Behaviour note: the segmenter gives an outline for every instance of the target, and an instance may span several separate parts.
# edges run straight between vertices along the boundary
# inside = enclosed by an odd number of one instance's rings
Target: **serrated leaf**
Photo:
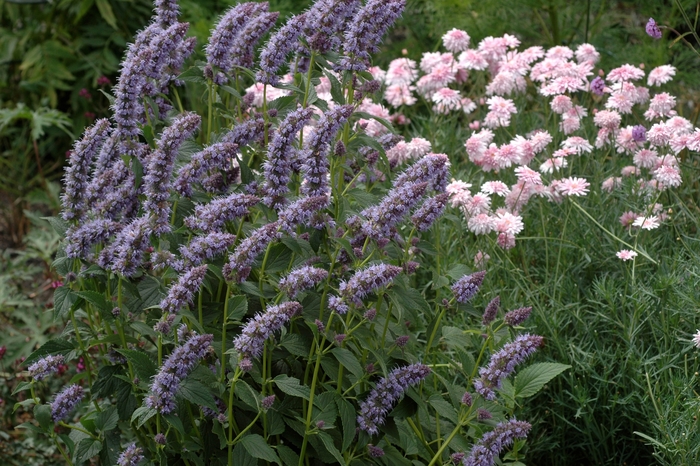
[[[33,411],[34,417],[38,422],[40,426],[44,431],[48,431],[53,424],[51,416],[51,409],[49,405],[39,404],[41,405],[36,405]]]
[[[442,337],[447,345],[453,348],[460,349],[466,349],[469,345],[469,338],[465,335],[463,330],[457,327],[443,326],[442,329]]]
[[[356,434],[356,411],[352,404],[347,400],[339,396],[336,399],[336,404],[339,412],[343,430],[342,445],[341,450],[346,451],[351,444]]]
[[[54,316],[58,316],[64,319],[68,316],[71,308],[78,298],[69,288],[65,286],[57,287],[54,294]]]
[[[341,364],[347,368],[350,372],[358,378],[361,378],[364,374],[364,370],[356,356],[353,353],[346,349],[337,347],[332,350],[331,352]]]
[[[172,426],[183,436],[185,435],[185,429],[182,420],[177,416],[173,414],[167,414],[169,415],[164,415],[163,418]]]
[[[282,466],[282,464],[279,458],[275,452],[267,443],[262,436],[255,434],[247,435],[241,438],[239,442],[252,457],[265,460],[265,461],[274,462]]]
[[[113,406],[99,413],[95,419],[95,427],[99,430],[103,432],[110,431],[116,427],[119,419],[117,410],[115,406]]]
[[[149,419],[157,414],[157,411],[153,408],[143,406],[136,409],[132,414],[130,422],[132,423],[136,422],[136,427],[139,428]]]
[[[307,357],[309,353],[309,347],[304,343],[304,339],[300,335],[296,334],[289,333],[284,335],[280,341],[280,345],[288,351],[293,355],[301,357]]]
[[[143,380],[148,381],[156,373],[158,369],[154,361],[145,353],[141,351],[124,349],[119,349],[118,352],[127,358],[127,359],[132,365],[138,377]]]
[[[297,466],[299,463],[299,455],[290,448],[285,445],[278,445],[276,448],[278,454],[282,461],[285,466]]]
[[[256,411],[259,409],[258,400],[255,392],[244,380],[240,380],[236,382],[234,390],[235,395],[244,403],[251,408]]]
[[[65,237],[67,231],[69,227],[69,223],[61,218],[62,217],[41,217],[42,219],[47,221],[50,224],[54,231],[62,237]]]
[[[76,454],[76,462],[79,464],[95,456],[99,453],[102,448],[102,443],[100,440],[92,438],[85,438],[78,443]]]
[[[28,366],[48,355],[65,355],[75,349],[72,343],[63,339],[53,339],[48,341],[43,345],[32,353],[30,355],[23,363],[23,365]]]
[[[106,300],[103,294],[92,291],[76,291],[74,294],[81,298],[93,305],[99,310],[111,316],[112,305]]]
[[[208,407],[214,410],[218,410],[214,397],[208,388],[196,380],[190,379],[186,379],[181,383],[178,395],[195,404]]]
[[[458,414],[456,410],[453,405],[446,401],[439,395],[433,395],[428,399],[428,403],[434,408],[437,413],[446,418],[454,424],[458,424]]]
[[[318,436],[321,440],[324,446],[333,457],[343,466],[346,464],[339,450],[335,446],[332,437],[327,433],[322,431],[318,433]]]
[[[300,385],[299,380],[295,378],[287,376],[285,373],[274,378],[273,380],[280,390],[285,393],[292,396],[299,397],[309,400],[310,398],[310,388],[306,386]]]
[[[31,386],[31,382],[27,381],[25,381],[19,383],[12,392],[12,396],[19,392],[29,389]]]
[[[527,367],[518,373],[515,379],[515,396],[518,398],[525,398],[533,395],[540,391],[544,385],[558,375],[571,367],[570,365],[555,363],[537,363]]]
[[[228,320],[239,321],[246,315],[248,308],[248,304],[247,297],[243,295],[237,295],[229,298],[228,303],[228,313],[227,311]]]

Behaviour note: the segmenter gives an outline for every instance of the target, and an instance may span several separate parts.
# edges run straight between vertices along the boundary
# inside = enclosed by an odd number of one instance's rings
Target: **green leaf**
[[[525,398],[533,395],[540,391],[545,384],[564,371],[572,366],[558,363],[537,363],[523,369],[515,378],[515,396],[519,398]]]
[[[267,443],[262,436],[255,434],[247,435],[241,438],[239,442],[252,457],[267,461],[272,462],[282,465],[281,461],[275,452]]]
[[[353,353],[346,349],[337,347],[331,351],[338,361],[350,371],[354,375],[358,378],[360,378],[364,375],[364,371],[359,361]]]
[[[95,420],[95,427],[99,430],[103,432],[110,431],[116,427],[119,419],[117,410],[115,406],[110,407],[110,408],[103,411],[98,414]]]
[[[229,298],[228,303],[228,320],[239,321],[244,317],[247,312],[248,308],[248,304],[247,297],[243,295],[237,295]]]
[[[169,414],[163,416],[166,421],[172,426],[183,436],[185,435],[185,429],[182,420],[177,416],[173,414]]]
[[[341,465],[345,466],[345,462],[339,450],[335,446],[332,437],[327,433],[322,431],[318,433],[318,437],[322,440],[324,446],[333,456]]]
[[[469,345],[469,338],[465,335],[463,330],[456,327],[444,326],[442,329],[442,335],[443,339],[447,345],[453,348],[462,349],[466,349]]]
[[[299,463],[299,455],[290,448],[285,445],[277,445],[276,449],[280,458],[285,466],[297,466]]]
[[[48,341],[43,345],[32,353],[30,355],[23,363],[23,365],[28,366],[48,355],[65,355],[75,349],[74,345],[69,341],[62,339],[53,339]]]
[[[118,28],[115,15],[110,4],[108,0],[96,0],[96,4],[100,13],[102,17],[113,29],[118,30]]]
[[[38,422],[40,426],[44,431],[48,431],[53,425],[53,422],[51,416],[51,409],[49,405],[41,404],[40,405],[36,405],[33,411],[34,417]]]
[[[136,409],[133,413],[131,417],[131,423],[136,422],[136,427],[139,428],[149,419],[157,414],[157,411],[153,408],[143,406]]]
[[[341,450],[346,451],[351,444],[356,434],[356,412],[352,404],[347,400],[339,396],[336,399],[336,403],[340,416],[343,429],[343,437]]]
[[[65,286],[60,287],[56,288],[54,295],[54,315],[65,319],[69,314],[71,308],[78,298],[69,288]]]
[[[26,390],[30,388],[32,384],[28,381],[24,381],[19,383],[12,392],[12,396],[19,392]]]
[[[434,408],[437,413],[451,421],[454,425],[458,424],[458,414],[456,410],[452,404],[446,401],[439,395],[436,394],[431,396],[428,400],[429,404]]]
[[[280,345],[288,351],[293,355],[301,357],[307,357],[309,353],[309,347],[305,344],[304,340],[300,335],[296,334],[289,333],[284,335],[280,341]]]
[[[190,379],[185,379],[181,384],[178,394],[187,400],[197,405],[200,405],[208,407],[214,410],[218,410],[214,397],[208,388],[196,380]]]
[[[61,237],[65,237],[67,231],[69,227],[69,223],[60,217],[40,217],[49,223],[56,233],[58,233]]]
[[[310,388],[306,386],[300,385],[299,380],[295,378],[287,376],[286,374],[281,374],[274,378],[273,380],[280,390],[285,393],[292,396],[299,397],[309,400],[310,398]]]
[[[102,448],[102,443],[100,440],[92,438],[86,438],[81,440],[77,447],[76,458],[76,462],[79,464],[95,456],[99,453]]]
[[[253,390],[244,380],[240,380],[236,382],[234,390],[235,395],[244,403],[255,411],[257,412],[259,409],[258,399],[255,390]]]
[[[118,352],[125,356],[132,365],[138,377],[143,380],[146,381],[150,380],[153,375],[155,375],[158,369],[154,361],[145,353],[141,351],[124,349],[119,349]]]
[[[103,294],[92,291],[76,291],[74,294],[83,299],[96,307],[103,315],[107,315],[111,318],[112,316],[111,311],[113,307],[105,298]]]

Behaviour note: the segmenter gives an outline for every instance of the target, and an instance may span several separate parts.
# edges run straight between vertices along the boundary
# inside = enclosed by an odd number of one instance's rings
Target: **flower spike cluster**
[[[51,416],[55,423],[66,419],[75,408],[82,400],[84,396],[84,391],[82,387],[74,384],[68,386],[58,393],[51,405]]]
[[[260,357],[263,351],[265,341],[281,328],[294,316],[300,313],[302,308],[298,302],[291,301],[274,306],[268,306],[264,312],[256,316],[247,323],[242,330],[240,335],[234,339],[234,347],[239,354],[242,361]]]
[[[499,423],[492,431],[486,433],[473,447],[469,455],[463,458],[462,463],[465,466],[493,466],[496,459],[504,448],[509,445],[516,439],[525,438],[532,427],[528,422],[513,420]]]

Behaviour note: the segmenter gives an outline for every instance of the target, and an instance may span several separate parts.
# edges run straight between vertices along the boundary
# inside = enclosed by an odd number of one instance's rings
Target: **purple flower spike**
[[[328,272],[327,270],[311,266],[305,266],[292,271],[279,282],[279,288],[285,292],[290,298],[294,298],[298,292],[315,287],[318,284],[325,280],[328,276]]]
[[[514,439],[525,438],[532,427],[528,422],[513,420],[500,423],[491,431],[485,434],[473,447],[469,455],[462,460],[464,466],[493,466],[496,459],[504,448],[513,443]]]
[[[254,53],[255,47],[263,35],[274,26],[279,16],[278,12],[269,13],[265,12],[255,17],[248,22],[240,32],[234,41],[233,45],[232,64],[247,68],[253,68]]]
[[[235,241],[235,235],[227,233],[216,232],[212,232],[204,236],[195,237],[188,245],[180,247],[181,256],[186,260],[186,264],[190,266],[197,266],[206,260],[209,260],[225,252]]]
[[[473,383],[476,391],[482,395],[486,400],[495,400],[496,396],[493,390],[501,387],[502,380],[510,375],[518,364],[522,363],[525,359],[536,351],[539,347],[543,346],[544,341],[543,337],[535,335],[525,334],[519,336],[513,341],[505,345],[498,351],[492,355],[488,366],[482,367],[479,371],[480,377],[475,379]]]
[[[97,219],[88,221],[80,225],[76,228],[69,229],[66,235],[66,245],[65,249],[67,257],[87,259],[90,252],[91,247],[96,244],[105,241],[122,227],[119,223],[106,219],[99,218]]]
[[[427,199],[411,218],[412,221],[418,231],[427,231],[432,225],[442,214],[445,208],[450,195],[446,193],[441,193],[434,197]]]
[[[184,222],[189,228],[209,232],[221,230],[226,222],[243,216],[248,214],[250,208],[259,202],[259,198],[246,194],[234,193],[226,197],[217,198],[206,204],[196,205],[194,215],[185,218]]]
[[[299,199],[288,206],[279,214],[279,221],[282,229],[288,232],[292,232],[297,225],[311,226],[312,219],[322,210],[329,206],[330,198],[326,195],[318,195],[320,196],[307,197]]]
[[[164,313],[176,313],[184,306],[193,302],[194,296],[199,290],[207,270],[207,264],[201,266],[192,268],[178,278],[178,281],[170,288],[167,296],[161,301],[160,306]]]
[[[83,388],[77,385],[70,385],[57,394],[56,398],[51,404],[51,410],[53,422],[58,422],[66,419],[69,415],[82,400],[84,396]]]
[[[378,433],[378,427],[383,424],[386,416],[392,409],[395,403],[399,401],[407,389],[412,386],[417,384],[428,376],[432,372],[429,366],[418,363],[394,369],[386,378],[380,379],[375,388],[370,393],[366,400],[360,404],[360,413],[357,419],[359,425],[361,429],[373,435]]]
[[[179,170],[175,183],[175,188],[178,193],[189,198],[192,194],[192,185],[201,180],[206,172],[222,168],[229,164],[234,159],[238,149],[236,144],[225,142],[220,142],[210,145],[201,151],[196,153],[191,157],[190,162]]]
[[[249,21],[257,15],[268,9],[267,3],[247,2],[231,7],[225,14],[221,16],[211,35],[205,50],[208,66],[208,72],[212,74],[209,78],[213,79],[216,84],[224,84],[226,81],[226,76],[220,71],[229,72],[233,66],[232,53],[233,55],[233,46],[237,36]],[[213,74],[213,68],[217,69],[216,75]]]
[[[82,220],[86,209],[84,194],[87,187],[90,167],[98,152],[105,141],[111,134],[111,125],[107,119],[100,119],[91,127],[86,130],[82,139],[75,143],[64,178],[64,192],[61,198],[63,210],[62,217],[66,220]]]
[[[371,444],[368,444],[368,452],[370,457],[375,458],[383,457],[385,454],[384,450]]]
[[[39,381],[58,371],[60,365],[65,364],[65,358],[61,355],[49,355],[31,364],[28,369],[31,377],[38,381]]]
[[[285,119],[279,126],[268,146],[268,152],[267,159],[263,166],[265,182],[263,189],[265,196],[262,201],[269,207],[281,205],[285,202],[283,197],[289,190],[288,185],[292,170],[292,158],[294,150],[292,146],[298,134],[313,115],[313,108],[299,108],[289,113]]]
[[[480,271],[473,274],[464,276],[453,284],[452,291],[458,303],[465,303],[472,299],[478,292],[486,273],[485,271]]]
[[[149,218],[141,217],[132,222],[121,230],[110,247],[103,249],[99,259],[99,265],[127,277],[133,276],[138,268],[142,263],[145,251],[149,245],[149,236],[151,232]]]
[[[648,22],[646,25],[646,33],[653,38],[658,40],[662,38],[662,33],[659,27],[653,18],[649,18]]]
[[[304,175],[304,182],[301,187],[301,193],[309,195],[321,195],[328,194],[330,190],[328,183],[329,162],[328,157],[330,146],[338,131],[355,110],[352,105],[336,106],[324,114],[306,141],[306,148],[302,153],[302,166],[301,170]]]
[[[242,330],[240,335],[233,340],[234,347],[239,354],[242,361],[260,357],[263,351],[265,341],[284,326],[291,318],[301,312],[302,306],[297,302],[292,301],[273,306],[268,306],[264,312],[257,315],[253,318],[249,320]]]
[[[310,8],[307,15],[307,20],[304,31],[310,48],[316,52],[323,53],[331,50],[336,51],[340,48],[342,34],[347,28],[347,23],[352,18],[360,4],[359,0],[317,0]]]
[[[270,243],[282,237],[282,233],[279,231],[281,222],[277,221],[265,225],[252,232],[250,236],[241,242],[229,257],[229,263],[224,265],[223,274],[227,281],[232,281],[241,282],[245,280],[250,272],[251,266],[256,257],[267,248]]]
[[[508,325],[513,327],[519,325],[525,321],[530,315],[532,311],[532,307],[521,307],[523,308],[516,309],[507,313],[504,318],[504,322]]]
[[[358,271],[347,281],[340,282],[339,288],[340,296],[358,305],[362,304],[362,298],[376,289],[386,285],[392,281],[402,271],[401,267],[381,263],[381,264],[374,265]]]
[[[156,16],[155,20],[161,28],[165,29],[177,21],[179,13],[179,6],[177,0],[154,0],[155,12]]]
[[[345,56],[340,63],[340,69],[346,70],[365,71],[370,60],[370,54],[378,51],[378,46],[384,34],[401,15],[405,6],[405,0],[369,0],[355,15],[345,34],[345,39],[343,45]]]
[[[144,183],[146,199],[143,205],[145,212],[151,216],[153,231],[157,236],[170,231],[170,219],[171,207],[169,200],[171,185],[171,177],[178,151],[183,142],[192,135],[199,127],[201,119],[196,113],[187,113],[179,116],[169,127],[164,129],[160,138],[157,142],[157,149],[149,158]]]
[[[143,461],[144,457],[142,448],[137,448],[135,443],[131,443],[119,456],[117,462],[117,466],[137,466]]]
[[[598,76],[592,80],[590,84],[590,89],[592,93],[596,95],[601,96],[604,94],[605,88],[605,83],[603,79],[599,76]]]
[[[163,414],[169,414],[175,410],[175,396],[182,380],[194,370],[200,360],[207,355],[213,338],[212,334],[200,335],[192,332],[192,336],[183,344],[175,348],[168,358],[164,361],[158,373],[154,378],[150,388],[151,394],[144,401],[145,406],[155,409]]]
[[[449,178],[449,158],[444,154],[428,154],[407,169],[394,180],[393,185],[395,188],[407,184],[421,182],[429,183],[429,188],[437,192],[444,192]]]
[[[306,20],[306,14],[301,14],[290,18],[285,25],[270,38],[260,54],[260,69],[256,75],[256,80],[264,84],[275,85],[280,81],[277,72],[284,63],[287,56],[294,49],[298,43],[298,38],[301,33]]]
[[[500,298],[501,297],[497,296],[492,299],[486,307],[482,317],[482,323],[484,326],[488,325],[495,320],[500,306]]]
[[[391,236],[391,228],[398,224],[421,199],[427,187],[427,183],[407,183],[389,191],[379,204],[368,208],[361,212],[361,215],[368,219],[362,226],[362,230],[365,235],[377,240],[382,240]]]

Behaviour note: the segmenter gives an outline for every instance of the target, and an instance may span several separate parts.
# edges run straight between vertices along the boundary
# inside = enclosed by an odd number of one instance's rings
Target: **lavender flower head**
[[[288,232],[292,232],[297,225],[311,226],[312,219],[323,209],[327,208],[330,201],[329,196],[325,195],[306,197],[299,199],[288,206],[279,214],[279,220],[281,228]]]
[[[407,184],[424,182],[428,183],[428,188],[438,192],[444,192],[449,178],[449,168],[450,164],[447,155],[431,153],[420,159],[408,168],[394,180],[393,185],[395,188]]]
[[[378,51],[378,46],[384,34],[401,15],[405,6],[405,0],[368,0],[366,4],[360,9],[354,17],[346,32],[343,47],[345,55],[340,61],[339,68],[345,70],[365,71],[369,62],[371,53]]]
[[[248,21],[247,23],[236,37],[232,45],[233,51],[231,58],[234,65],[240,66],[246,68],[253,68],[254,53],[255,47],[264,34],[274,26],[279,16],[279,12],[264,12]]]
[[[257,256],[272,242],[282,237],[280,230],[280,222],[276,221],[271,223],[264,225],[251,233],[251,235],[240,243],[229,257],[229,263],[225,264],[223,270],[224,277],[229,281],[234,281],[241,282],[246,279],[250,272],[251,266]]]
[[[341,297],[357,305],[362,304],[362,298],[373,291],[389,283],[402,271],[401,267],[381,263],[356,271],[354,275],[347,281],[340,282],[339,291]]]
[[[201,122],[201,118],[196,113],[186,113],[176,118],[170,126],[165,128],[160,138],[157,142],[157,150],[149,157],[144,182],[144,187],[147,198],[143,204],[144,211],[151,216],[153,232],[158,235],[168,232],[170,228],[170,218],[171,208],[169,200],[171,185],[171,177],[178,151],[182,143],[197,130]]]
[[[350,307],[343,301],[343,299],[335,295],[330,295],[328,299],[328,309],[338,314],[343,315],[347,313]]]
[[[384,450],[381,448],[370,444],[367,445],[369,455],[370,457],[375,458],[383,457],[385,454]]]
[[[497,296],[492,299],[486,307],[482,317],[482,323],[484,326],[488,325],[495,320],[500,306],[500,298],[501,297]]]
[[[202,236],[195,237],[188,245],[184,245],[180,247],[180,252],[186,263],[191,266],[197,266],[206,260],[210,260],[226,251],[230,246],[234,244],[236,238],[233,234],[217,232],[212,232]]]
[[[131,443],[119,456],[117,462],[117,466],[137,466],[144,459],[143,450],[137,447],[135,443]]]
[[[86,130],[82,139],[76,142],[69,161],[69,165],[66,169],[64,180],[64,191],[61,199],[63,208],[62,217],[66,220],[80,220],[84,215],[86,205],[84,194],[88,184],[88,178],[91,164],[105,141],[111,134],[111,125],[107,119],[100,119],[91,127]]]
[[[296,46],[306,20],[306,14],[301,14],[290,18],[285,25],[276,32],[269,40],[261,52],[259,61],[260,69],[256,74],[256,80],[264,84],[275,85],[280,81],[277,72],[284,63],[287,56]]]
[[[263,351],[265,341],[281,328],[295,315],[301,312],[302,305],[297,302],[292,301],[283,303],[279,305],[268,306],[264,312],[257,315],[253,318],[249,320],[242,330],[240,335],[233,340],[234,347],[240,356],[241,360],[256,358],[260,357]]]
[[[65,358],[61,355],[49,355],[32,364],[28,368],[30,375],[34,380],[39,381],[58,371],[59,370],[59,366],[65,363]]]
[[[143,260],[143,255],[149,244],[149,236],[151,232],[149,218],[141,217],[133,221],[121,230],[110,247],[103,249],[99,259],[99,265],[128,277],[133,276]]]
[[[605,88],[605,83],[603,79],[599,76],[597,76],[591,81],[590,86],[591,93],[601,96],[604,94]]]
[[[646,141],[646,128],[642,125],[635,125],[632,130],[632,138],[635,142],[642,143]]]
[[[221,71],[229,73],[233,66],[233,46],[237,36],[247,23],[253,18],[262,12],[268,10],[268,3],[247,2],[231,7],[225,14],[220,17],[218,22],[214,29],[211,33],[209,41],[205,49],[208,64],[205,73],[210,73],[209,78],[213,79],[215,83],[220,85],[226,83],[226,77]],[[214,75],[214,67],[219,71]]]
[[[500,423],[491,431],[486,433],[473,447],[469,455],[462,460],[464,466],[493,466],[496,459],[504,448],[513,443],[514,439],[525,438],[532,427],[528,422],[513,420]]]
[[[84,222],[75,228],[70,228],[66,234],[66,244],[65,249],[67,257],[87,259],[90,252],[91,247],[97,243],[105,241],[123,226],[119,223],[108,219],[100,218]]]
[[[82,400],[84,396],[83,388],[76,384],[68,386],[58,393],[51,405],[52,418],[55,423],[66,419],[68,416]]]
[[[407,183],[393,189],[388,192],[378,205],[369,207],[360,213],[368,219],[362,226],[362,230],[365,235],[376,240],[384,239],[391,236],[390,230],[404,218],[407,214],[422,198],[428,185],[426,182]]]
[[[653,18],[649,18],[648,22],[646,25],[646,33],[653,38],[658,40],[662,38],[662,32],[657,24]]]
[[[523,307],[507,312],[504,318],[504,322],[508,325],[512,327],[519,325],[525,321],[530,315],[532,311],[532,307]]]
[[[263,167],[265,182],[263,189],[265,196],[262,201],[270,207],[283,203],[283,197],[289,190],[288,185],[292,170],[293,143],[305,124],[313,116],[313,108],[299,108],[289,113],[279,126],[268,147],[268,155]]]
[[[478,292],[486,273],[485,271],[480,271],[469,275],[465,275],[452,285],[452,291],[457,302],[461,303],[465,303],[472,299]]]
[[[207,355],[213,338],[212,334],[199,335],[193,332],[192,336],[183,344],[175,348],[165,361],[154,378],[150,388],[151,393],[144,401],[145,406],[155,409],[163,414],[168,414],[175,410],[175,396],[182,380],[194,370],[200,360]]]
[[[347,22],[352,18],[360,4],[359,0],[317,0],[311,7],[308,12],[308,18],[305,27],[305,35],[310,48],[315,51],[321,53],[329,52],[330,50],[337,51],[341,44],[341,35],[347,27]]]
[[[518,336],[515,340],[505,345],[498,351],[492,355],[488,366],[482,367],[479,371],[480,377],[473,381],[475,390],[488,400],[495,400],[496,396],[493,390],[501,387],[502,380],[510,375],[514,370],[517,365],[521,363],[543,345],[544,340],[541,336],[526,334]]]
[[[191,156],[190,162],[179,170],[175,183],[175,188],[178,193],[189,198],[192,194],[192,185],[201,180],[206,172],[225,168],[235,156],[239,145],[227,142],[219,142],[209,146]]]
[[[250,208],[259,202],[259,198],[249,194],[233,193],[226,197],[213,199],[210,203],[195,206],[195,214],[184,219],[184,224],[190,228],[208,232],[221,230],[226,222],[243,216],[248,214]]]
[[[412,223],[413,223],[418,231],[427,231],[432,225],[443,213],[450,195],[447,193],[442,193],[426,200],[411,218]]]
[[[328,272],[327,270],[311,266],[305,266],[294,270],[279,281],[279,288],[285,292],[290,298],[294,298],[297,293],[306,289],[312,288],[323,281],[328,277]]]
[[[358,416],[357,421],[361,429],[373,435],[378,433],[378,427],[383,424],[386,416],[392,409],[395,403],[399,401],[407,389],[425,379],[432,372],[429,366],[418,363],[394,369],[386,378],[381,379],[370,393],[366,400],[360,404],[360,413]]]
[[[170,288],[166,297],[161,301],[160,306],[164,313],[173,314],[178,312],[184,305],[192,303],[196,292],[198,292],[200,288],[207,271],[208,265],[204,265],[192,268],[178,278],[178,281]]]

